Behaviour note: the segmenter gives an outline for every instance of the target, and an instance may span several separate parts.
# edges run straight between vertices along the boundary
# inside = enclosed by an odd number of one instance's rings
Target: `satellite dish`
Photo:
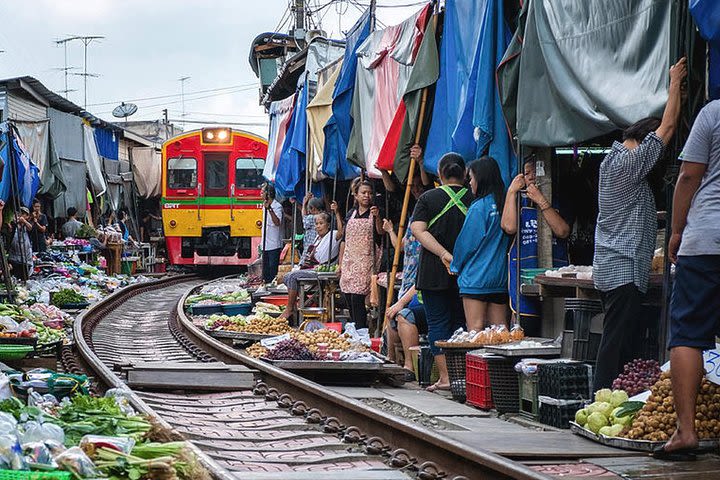
[[[115,107],[113,111],[112,110],[112,115],[117,118],[123,118],[128,119],[126,118],[130,116],[137,112],[138,107],[135,104],[122,102],[119,106]]]

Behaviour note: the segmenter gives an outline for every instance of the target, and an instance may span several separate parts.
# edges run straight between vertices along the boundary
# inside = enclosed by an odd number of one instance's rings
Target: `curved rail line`
[[[76,351],[91,373],[108,388],[120,388],[126,391],[138,410],[158,418],[160,423],[186,437],[205,466],[219,479],[254,478],[335,478],[340,472],[348,478],[385,479],[418,478],[422,480],[501,479],[538,480],[549,478],[521,464],[490,452],[473,449],[421,426],[383,413],[355,400],[336,393],[318,384],[248,356],[207,335],[184,314],[182,307],[187,296],[201,281],[195,278],[179,277],[129,287],[87,310],[75,322]],[[153,361],[206,362],[216,361],[244,366],[254,371],[258,380],[253,391],[203,394],[131,391],[112,368],[113,364],[132,358],[148,358]],[[138,305],[150,307],[150,312],[138,318]],[[324,477],[320,471],[335,471]]]

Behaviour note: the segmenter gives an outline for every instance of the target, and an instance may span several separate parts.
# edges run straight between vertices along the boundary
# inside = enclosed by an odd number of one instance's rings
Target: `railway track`
[[[336,478],[340,474],[352,480],[453,479],[503,479],[536,480],[549,478],[521,464],[488,452],[474,450],[425,428],[396,417],[391,417],[360,402],[335,393],[319,385],[252,358],[204,334],[178,309],[189,292],[204,281],[196,277],[185,276],[132,286],[87,310],[75,322],[76,354],[80,362],[69,361],[71,369],[83,368],[98,381],[100,389],[123,388],[137,409],[156,417],[160,423],[190,441],[191,447],[215,478],[252,480],[279,479],[295,480]],[[117,367],[138,362],[169,363],[206,368],[218,362],[245,367],[254,373],[257,382],[252,389],[219,392],[171,391],[156,389],[130,390],[125,383],[125,373]]]

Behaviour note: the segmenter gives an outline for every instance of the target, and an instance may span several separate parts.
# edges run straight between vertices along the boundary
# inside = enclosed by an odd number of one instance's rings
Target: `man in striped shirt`
[[[650,270],[657,232],[657,214],[653,195],[646,177],[661,157],[664,149],[674,134],[679,117],[681,102],[681,84],[686,75],[686,62],[684,57],[670,69],[670,83],[668,100],[662,119],[648,118],[641,120],[623,132],[623,143],[615,142],[600,167],[599,194],[599,212],[596,229],[593,276],[596,288],[600,291],[605,315],[602,338],[597,358],[594,389],[609,388],[626,363],[633,359],[632,344],[642,312],[641,304],[648,287]]]

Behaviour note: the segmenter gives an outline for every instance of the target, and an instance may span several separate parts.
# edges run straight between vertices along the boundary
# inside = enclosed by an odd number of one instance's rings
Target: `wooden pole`
[[[394,293],[395,279],[399,263],[399,259],[402,248],[402,241],[404,237],[407,219],[407,214],[416,164],[416,158],[411,156],[406,182],[406,186],[398,231],[398,244],[395,250],[392,267],[388,281],[388,285],[386,301],[386,313],[392,304]],[[422,94],[418,122],[415,134],[415,144],[419,143],[423,126],[428,93],[427,88],[424,88]],[[385,322],[385,326],[387,326],[388,320],[386,315]]]

